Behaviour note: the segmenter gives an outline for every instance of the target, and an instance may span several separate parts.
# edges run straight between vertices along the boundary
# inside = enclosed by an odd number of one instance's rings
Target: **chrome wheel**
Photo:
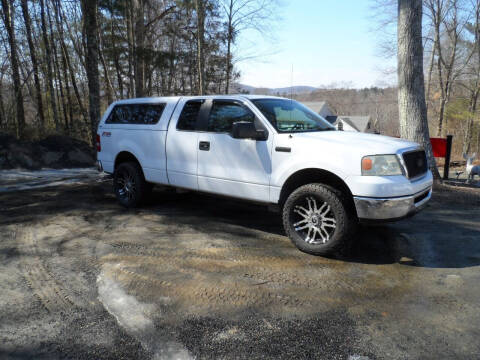
[[[128,201],[131,201],[135,199],[137,190],[137,186],[136,182],[135,175],[131,173],[125,169],[122,170],[118,175],[116,179],[116,190],[119,197]]]
[[[293,228],[304,241],[310,244],[324,244],[329,241],[336,229],[336,219],[329,204],[324,201],[319,201],[311,196],[301,198],[292,208],[293,215],[292,224]]]

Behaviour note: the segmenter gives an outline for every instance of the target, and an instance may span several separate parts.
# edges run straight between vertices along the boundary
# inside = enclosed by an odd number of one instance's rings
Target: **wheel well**
[[[353,196],[350,190],[344,181],[336,175],[328,171],[321,169],[311,168],[309,169],[305,169],[298,171],[290,176],[286,181],[282,187],[279,201],[279,205],[283,205],[289,195],[296,189],[301,186],[311,183],[322,183],[342,192],[350,204],[354,209]]]
[[[117,155],[115,160],[114,169],[116,169],[118,165],[124,162],[136,162],[140,167],[141,169],[141,166],[139,162],[135,156],[129,152],[125,151],[122,151]],[[142,171],[143,173],[143,168]]]

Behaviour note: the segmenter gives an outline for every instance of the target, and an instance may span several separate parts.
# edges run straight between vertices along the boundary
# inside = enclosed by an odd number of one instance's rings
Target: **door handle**
[[[199,150],[208,151],[210,150],[210,142],[206,141],[200,141],[199,144]]]

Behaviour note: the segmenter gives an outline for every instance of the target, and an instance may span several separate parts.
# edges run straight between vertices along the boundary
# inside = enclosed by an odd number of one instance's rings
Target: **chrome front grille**
[[[402,156],[406,167],[408,178],[410,179],[418,177],[426,173],[428,169],[428,164],[425,151],[423,150],[414,150],[416,151],[411,151],[403,153]]]

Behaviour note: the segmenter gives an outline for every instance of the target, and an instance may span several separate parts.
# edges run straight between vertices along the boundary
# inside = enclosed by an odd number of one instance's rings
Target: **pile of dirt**
[[[85,142],[65,136],[54,135],[38,141],[20,141],[10,135],[0,133],[0,169],[12,169],[19,168],[35,170],[42,168],[51,168],[55,169],[64,168],[87,167],[93,166],[95,162],[95,151]]]

